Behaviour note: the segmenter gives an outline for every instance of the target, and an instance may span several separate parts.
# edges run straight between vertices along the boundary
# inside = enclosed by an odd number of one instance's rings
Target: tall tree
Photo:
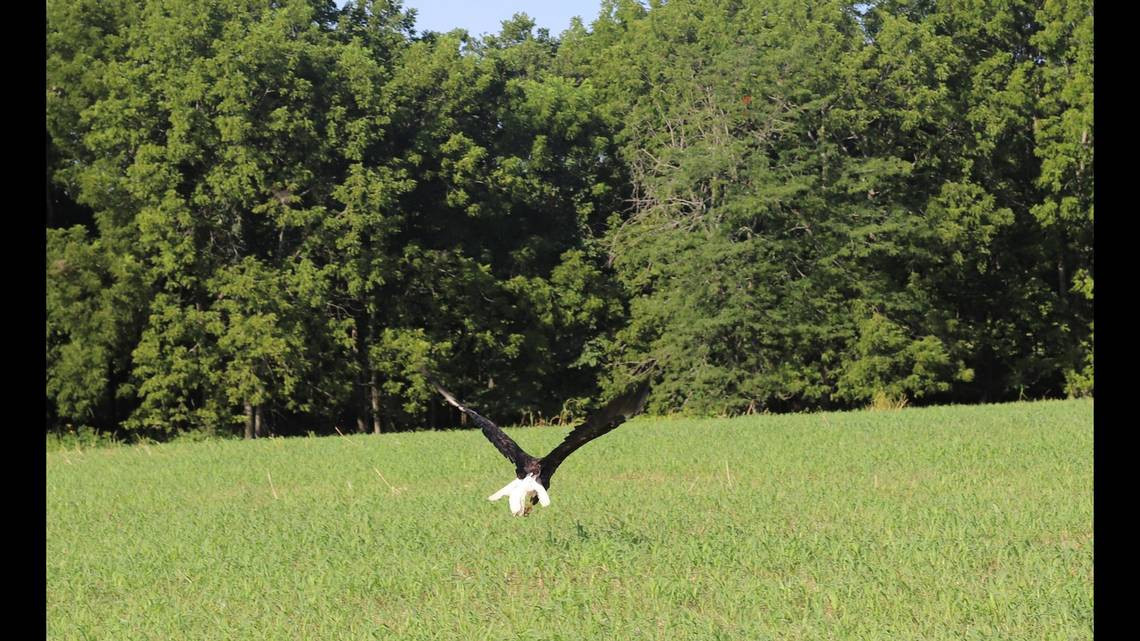
[[[259,435],[343,428],[374,432],[450,422],[419,371],[436,368],[463,397],[510,421],[564,418],[649,371],[656,379],[650,409],[704,414],[856,406],[878,397],[937,403],[1092,393],[1093,210],[1092,15],[1089,0],[798,2],[791,0],[606,0],[594,21],[577,21],[558,39],[521,13],[485,37],[415,31],[415,12],[392,0],[250,2],[246,0],[48,1],[47,382],[49,425],[141,430],[155,435],[193,429]]]
[[[1091,307],[1093,299],[1093,197],[1094,193],[1093,154],[1094,129],[1093,64],[1093,13],[1091,0],[1046,0],[1038,10],[1035,18],[1042,28],[1030,38],[1040,57],[1037,68],[1041,77],[1040,95],[1035,97],[1035,153],[1042,163],[1038,182],[1045,196],[1031,211],[1056,238],[1055,259],[1060,303],[1072,320],[1067,326],[1080,340],[1065,364],[1066,389],[1071,394],[1091,394],[1093,389],[1093,333]]]

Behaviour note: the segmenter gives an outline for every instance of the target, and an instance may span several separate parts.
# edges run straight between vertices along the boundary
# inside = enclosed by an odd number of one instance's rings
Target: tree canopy
[[[420,371],[428,366],[473,405],[504,422],[565,421],[649,371],[654,380],[650,411],[713,415],[863,406],[877,397],[916,403],[993,401],[1093,393],[1093,39],[1091,0],[980,2],[604,1],[598,16],[555,37],[522,13],[504,21],[498,34],[416,32],[415,13],[394,0],[282,0],[150,0],[141,3],[49,0],[47,7],[47,428],[79,427],[163,437],[186,431],[245,434],[391,430],[454,425],[460,418],[433,396]]]

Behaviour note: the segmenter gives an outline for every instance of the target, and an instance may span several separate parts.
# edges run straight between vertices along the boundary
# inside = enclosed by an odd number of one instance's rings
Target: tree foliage
[[[564,419],[651,371],[653,411],[713,414],[856,406],[883,396],[921,402],[996,400],[1092,392],[1093,210],[1092,12],[1089,0],[931,3],[691,0],[649,3],[607,0],[592,23],[578,21],[557,38],[521,14],[504,21],[498,34],[416,33],[413,12],[390,0],[272,2],[159,0],[119,3],[50,0],[47,9],[48,240],[47,361],[48,427],[83,426],[160,435],[190,430],[255,434],[400,429],[458,421],[430,393],[421,368],[435,368],[465,398],[503,421]]]

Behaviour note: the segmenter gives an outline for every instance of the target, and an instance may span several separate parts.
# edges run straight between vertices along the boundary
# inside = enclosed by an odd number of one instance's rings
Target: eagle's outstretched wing
[[[536,460],[520,448],[515,441],[508,436],[494,423],[467,407],[425,373],[425,375],[438,392],[452,405],[470,417],[476,425],[478,425],[485,436],[503,455],[515,465],[518,478],[523,478],[526,474],[526,468],[529,464],[533,465]]]
[[[618,397],[588,416],[583,423],[571,431],[564,440],[547,455],[539,461],[541,468],[540,482],[546,487],[554,472],[564,459],[576,450],[590,441],[614,429],[627,420],[643,410],[649,393],[649,381],[644,381],[635,388]]]

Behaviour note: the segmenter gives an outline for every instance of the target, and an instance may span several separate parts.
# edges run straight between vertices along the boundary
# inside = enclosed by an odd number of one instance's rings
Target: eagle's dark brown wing
[[[643,410],[649,393],[649,385],[647,381],[640,384],[632,390],[618,397],[588,416],[583,423],[571,431],[564,440],[545,457],[539,461],[541,472],[538,480],[544,487],[548,487],[550,477],[565,458],[576,450],[590,441],[614,429],[630,418]]]
[[[518,478],[524,478],[527,472],[528,463],[532,468],[537,459],[527,454],[513,439],[508,436],[494,423],[467,407],[446,390],[428,376],[428,379],[438,392],[452,405],[469,416],[480,429],[486,438],[509,460],[515,465]]]

